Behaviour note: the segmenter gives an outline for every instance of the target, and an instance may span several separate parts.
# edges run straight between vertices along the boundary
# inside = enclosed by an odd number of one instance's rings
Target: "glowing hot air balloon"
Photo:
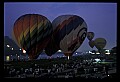
[[[94,32],[87,32],[87,37],[90,42],[94,37]]]
[[[87,25],[85,21],[83,20],[84,19],[76,15],[62,15],[60,16],[59,16],[53,20],[52,24],[53,28],[53,30],[55,30],[53,34],[54,36],[55,41],[57,46],[60,47],[60,48],[65,55],[68,56],[72,56],[72,55],[81,45],[86,37],[87,31]]]
[[[28,55],[30,59],[34,59],[38,58],[39,55],[46,46],[48,43],[50,39],[50,37],[52,34],[52,25],[51,23],[45,16],[37,14],[26,14],[21,16],[15,21],[14,25],[13,30],[15,38],[17,42],[20,46],[20,47],[24,49]]]

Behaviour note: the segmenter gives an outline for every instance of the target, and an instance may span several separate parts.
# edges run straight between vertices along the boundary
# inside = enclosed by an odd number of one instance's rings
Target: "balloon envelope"
[[[87,32],[87,37],[90,42],[94,37],[94,32]]]
[[[30,59],[36,59],[42,51],[46,46],[49,40],[52,33],[52,25],[51,23],[45,16],[37,14],[26,14],[21,16],[15,21],[13,29],[15,38],[16,38],[16,40],[21,47],[22,48],[25,50],[26,50],[26,52],[29,56]]]
[[[84,19],[76,15],[62,15],[60,16],[59,16],[53,20],[52,24],[53,26],[53,30],[55,30],[53,34],[55,38],[55,40],[57,44],[65,55],[68,56],[73,54],[80,46],[83,42],[86,36],[87,32],[87,25],[85,21],[83,20]]]
[[[95,42],[95,47],[99,50],[103,49],[106,45],[106,40],[103,38],[97,38],[93,41]]]
[[[45,48],[45,52],[48,56],[52,56],[54,54],[60,49],[55,42],[54,37],[53,39],[53,35]]]
[[[89,45],[92,49],[93,48],[95,44],[94,41],[95,40],[91,40],[90,42],[89,40]]]

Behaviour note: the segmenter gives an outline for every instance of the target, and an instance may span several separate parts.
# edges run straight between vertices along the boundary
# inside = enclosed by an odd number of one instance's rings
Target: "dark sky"
[[[117,42],[117,3],[91,3],[93,2],[88,3],[72,2],[5,2],[4,5],[4,36],[10,36],[8,37],[12,38],[11,34],[13,27],[14,23],[17,19],[18,18],[22,15],[27,14],[40,14],[45,16],[52,22],[57,16],[65,14],[72,14],[77,15],[81,17],[86,21],[88,28],[88,32],[90,32],[90,31],[95,33],[95,35],[93,39],[100,37],[105,38],[107,41],[107,43],[105,47],[106,49],[110,49],[115,46],[116,46]],[[81,51],[92,50],[89,46],[88,43],[88,39],[86,38],[83,43],[77,51]],[[92,49],[96,49],[95,47]]]

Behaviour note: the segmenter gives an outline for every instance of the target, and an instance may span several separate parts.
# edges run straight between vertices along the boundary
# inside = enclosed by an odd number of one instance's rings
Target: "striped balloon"
[[[66,56],[71,56],[80,46],[83,42],[86,36],[87,32],[87,26],[85,21],[80,17],[76,15],[63,15],[59,16],[53,20],[52,24],[53,28],[53,30],[55,30],[53,34],[56,42],[57,46],[60,47],[60,48]]]
[[[27,14],[23,15],[16,20],[14,24],[13,30],[15,38],[18,43],[21,47],[21,48],[25,49],[28,54],[30,59],[36,59],[42,51],[46,46],[48,43],[53,30],[52,27],[52,25],[50,21],[44,16],[37,14]]]

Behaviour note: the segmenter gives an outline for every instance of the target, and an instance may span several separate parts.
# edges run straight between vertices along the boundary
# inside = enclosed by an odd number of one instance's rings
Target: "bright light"
[[[76,52],[76,54],[77,54],[77,53]]]
[[[18,50],[23,50],[21,48]]]
[[[20,57],[19,55],[18,58]]]
[[[63,52],[60,50],[58,50],[58,52]]]
[[[6,56],[6,60],[9,61],[10,59],[10,57],[8,56]]]
[[[8,44],[7,47],[10,47]]]
[[[96,53],[92,53],[90,54],[94,54]]]
[[[109,75],[108,74],[108,76],[109,76]]]
[[[97,62],[101,61],[101,60],[97,58],[97,59],[94,60]]]
[[[13,51],[13,48],[12,49]]]
[[[23,53],[26,53],[25,49],[24,51],[23,49]]]
[[[69,61],[69,57],[68,55],[68,59]]]
[[[92,53],[90,50],[88,53]]]
[[[110,51],[108,50],[104,50],[108,52]]]
[[[100,54],[98,51],[96,54]]]
[[[107,55],[111,54],[108,52],[104,54],[109,54]]]

